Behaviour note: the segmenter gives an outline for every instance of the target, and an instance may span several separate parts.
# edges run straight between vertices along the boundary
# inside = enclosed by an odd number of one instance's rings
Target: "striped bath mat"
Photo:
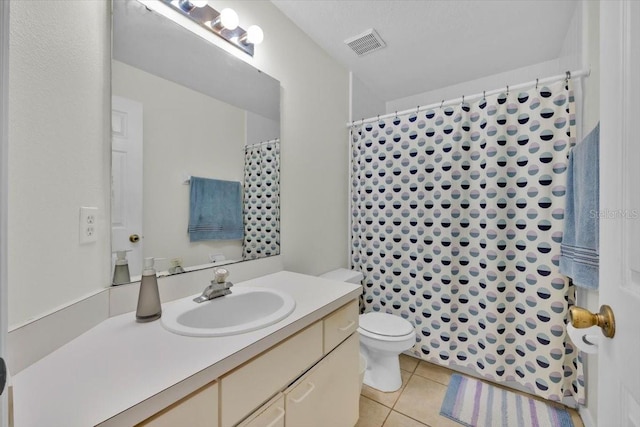
[[[563,409],[546,404],[540,401],[487,384],[483,382],[456,374],[452,374],[440,414],[468,427],[574,427],[569,413]]]

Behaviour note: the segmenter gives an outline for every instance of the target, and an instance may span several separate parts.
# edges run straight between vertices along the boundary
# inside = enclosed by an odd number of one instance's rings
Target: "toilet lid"
[[[371,333],[384,336],[395,337],[407,335],[412,333],[414,329],[411,323],[401,317],[385,313],[373,312],[362,314],[359,318],[359,325],[362,329]]]

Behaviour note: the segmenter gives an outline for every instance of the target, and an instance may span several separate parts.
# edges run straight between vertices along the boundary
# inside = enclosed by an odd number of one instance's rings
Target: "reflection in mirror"
[[[143,257],[165,258],[157,262],[158,270],[168,274],[279,254],[279,175],[280,87],[279,82],[134,0],[113,2],[112,116],[112,251],[125,251],[131,280],[140,275]],[[115,284],[126,283],[121,267]],[[113,254],[112,265],[124,263]]]

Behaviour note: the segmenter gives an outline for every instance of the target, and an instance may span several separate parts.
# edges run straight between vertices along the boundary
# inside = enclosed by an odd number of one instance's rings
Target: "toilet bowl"
[[[367,362],[367,368],[365,372],[364,383],[369,386],[384,392],[392,392],[398,390],[402,384],[399,362],[399,354],[413,347],[416,341],[416,332],[411,323],[401,317],[385,313],[371,312],[359,316],[360,349]]]
[[[364,384],[384,392],[390,392],[398,390],[402,384],[399,362],[399,354],[411,348],[416,343],[416,331],[410,322],[398,316],[386,313],[372,312],[359,315],[360,350],[366,361],[366,368],[364,376]],[[336,269],[320,276],[324,278],[357,284],[361,283],[363,276],[360,272],[344,269]]]

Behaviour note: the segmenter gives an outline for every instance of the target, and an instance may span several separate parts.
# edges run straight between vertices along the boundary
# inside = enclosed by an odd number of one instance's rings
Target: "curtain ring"
[[[416,110],[416,114],[420,113],[419,112],[419,110],[420,106],[418,105]]]
[[[506,88],[506,94],[508,97],[509,93],[509,85],[507,85]]]
[[[443,99],[440,106],[440,108],[441,110],[445,101],[444,99]]]
[[[483,90],[483,100],[486,100],[486,91]]]
[[[535,88],[537,91],[538,87],[539,79],[537,78],[536,79],[536,83]]]
[[[379,121],[380,120],[380,116],[378,114],[377,116],[377,120]]]
[[[463,94],[462,96],[462,103],[460,104],[464,105],[465,96]]]
[[[570,78],[571,80],[571,73],[570,71],[566,71],[566,77],[565,81],[568,82],[569,80]]]
[[[397,113],[397,109],[395,112],[395,118],[397,119],[398,118]]]

